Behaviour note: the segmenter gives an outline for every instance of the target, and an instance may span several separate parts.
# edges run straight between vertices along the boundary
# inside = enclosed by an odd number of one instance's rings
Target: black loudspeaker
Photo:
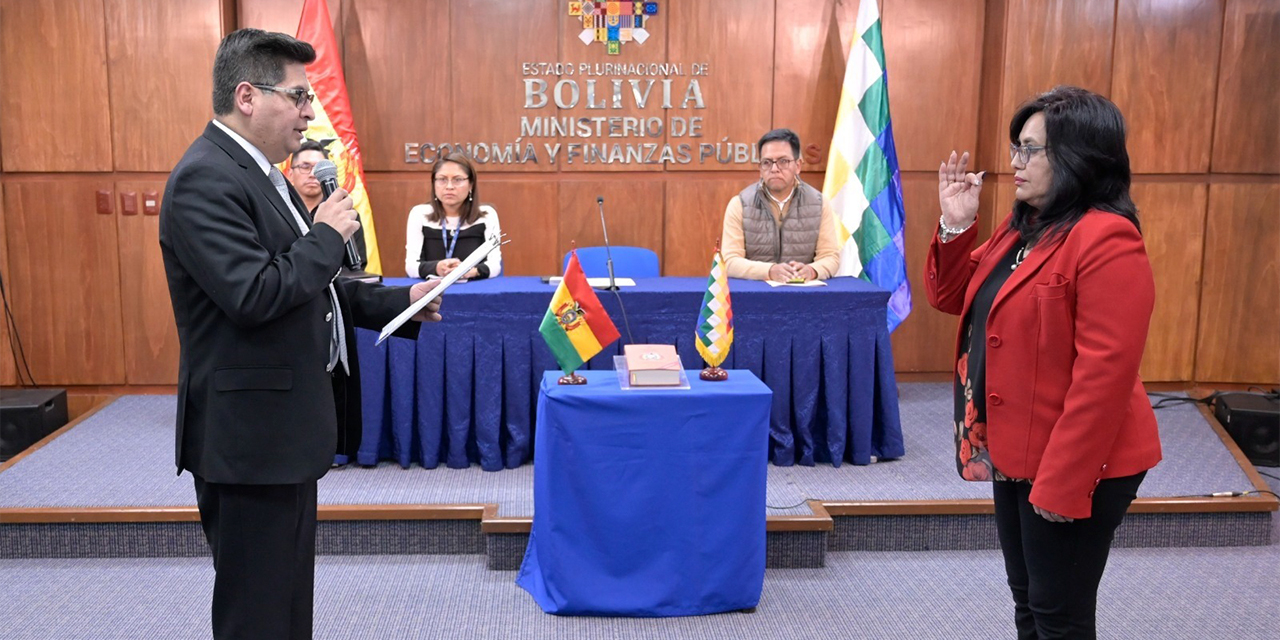
[[[67,399],[65,389],[0,389],[0,463],[23,451],[39,440],[66,424],[68,420]]]
[[[1215,415],[1249,460],[1256,466],[1280,467],[1280,399],[1261,395],[1241,393],[1224,393],[1215,400]]]

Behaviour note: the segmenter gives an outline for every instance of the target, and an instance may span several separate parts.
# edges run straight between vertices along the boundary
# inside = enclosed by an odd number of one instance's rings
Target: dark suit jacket
[[[346,281],[337,282],[337,293],[346,328],[351,379],[335,383],[327,368],[332,317],[327,287],[341,265],[344,250],[341,235],[327,225],[318,225],[304,236],[273,185],[251,155],[211,122],[173,170],[167,183],[160,216],[160,243],[181,346],[178,390],[176,460],[179,474],[184,468],[212,483],[283,484],[316,480],[330,468],[335,452],[354,454],[360,434],[344,433],[339,448],[339,422],[348,422],[335,412],[335,391],[347,395],[349,416],[359,412],[358,365],[354,326],[379,329],[409,304],[409,289]],[[416,338],[418,323],[407,323],[398,335]],[[289,186],[295,208],[306,218],[308,210]]]
[[[994,466],[1009,477],[1034,479],[1030,500],[1035,505],[1072,518],[1090,517],[1093,489],[1101,479],[1129,476],[1151,468],[1162,458],[1154,414],[1138,374],[1154,302],[1154,281],[1142,237],[1131,222],[1113,213],[1090,211],[1064,237],[1034,248],[996,295],[987,322],[987,407],[988,445]],[[925,284],[930,303],[940,311],[967,316],[978,289],[1019,238],[1005,220],[988,241],[970,252],[978,234],[975,227],[944,245],[934,236],[925,265]],[[956,356],[960,356],[961,335],[957,335]]]

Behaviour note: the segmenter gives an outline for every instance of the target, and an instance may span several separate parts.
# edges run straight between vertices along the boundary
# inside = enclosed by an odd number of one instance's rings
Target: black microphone
[[[609,280],[608,290],[618,291],[615,278],[613,262],[611,256],[610,244],[608,239],[603,207],[604,199],[602,195],[597,197],[597,201],[606,251],[606,263]]]
[[[630,329],[629,322],[615,278],[613,262],[611,256],[610,245],[608,239],[603,207],[604,199],[602,195],[597,197],[597,201],[606,251],[606,264],[609,277],[609,285],[603,289],[613,291],[619,305],[623,318],[624,324],[627,334],[628,343],[634,344],[635,342]]]
[[[313,176],[320,182],[323,199],[327,199],[338,189],[337,176],[337,167],[332,161],[323,160],[315,164],[312,172]],[[346,241],[345,247],[344,266],[353,271],[360,271],[363,266],[363,260],[356,246],[354,236]]]

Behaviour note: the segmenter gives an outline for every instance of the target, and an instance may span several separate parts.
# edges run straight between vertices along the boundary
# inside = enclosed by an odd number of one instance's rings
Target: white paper
[[[451,285],[461,279],[463,275],[483,261],[489,253],[502,244],[502,238],[496,236],[487,238],[485,242],[464,259],[460,265],[441,279],[440,284],[428,291],[426,295],[410,305],[383,328],[375,344],[381,344],[412,317],[424,308],[432,300],[438,297]]]
[[[798,287],[809,287],[828,286],[825,281],[815,279],[800,283],[781,282],[769,280],[764,281],[768,284],[773,287],[787,286]]]
[[[608,287],[610,282],[608,277],[592,277],[586,279],[590,287],[597,288],[603,288]],[[615,277],[614,282],[619,287],[632,287],[636,285],[634,279],[623,277]],[[561,276],[555,276],[548,279],[548,284],[552,286],[558,286],[563,279]]]

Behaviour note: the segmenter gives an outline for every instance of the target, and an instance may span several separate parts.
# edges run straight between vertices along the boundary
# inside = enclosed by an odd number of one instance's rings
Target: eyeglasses
[[[1010,143],[1009,149],[1011,161],[1016,158],[1019,162],[1025,165],[1034,154],[1041,152],[1047,149],[1047,145],[1042,146],[1020,145]]]
[[[309,173],[314,169],[315,165],[311,163],[300,163],[296,164],[292,164],[290,167],[291,170],[300,171],[304,172]]]
[[[434,179],[434,183],[438,186],[444,187],[447,186],[460,186],[469,182],[469,178],[464,176],[462,177],[451,177],[439,176]]]
[[[269,85],[251,83],[252,86],[261,90],[284,94],[293,98],[295,103],[296,108],[301,109],[314,100],[314,93],[309,92],[304,89],[298,88],[291,89]]]
[[[770,159],[765,159],[760,161],[759,166],[762,171],[768,171],[776,165],[781,170],[787,170],[795,160],[791,158],[781,158],[776,160]]]

